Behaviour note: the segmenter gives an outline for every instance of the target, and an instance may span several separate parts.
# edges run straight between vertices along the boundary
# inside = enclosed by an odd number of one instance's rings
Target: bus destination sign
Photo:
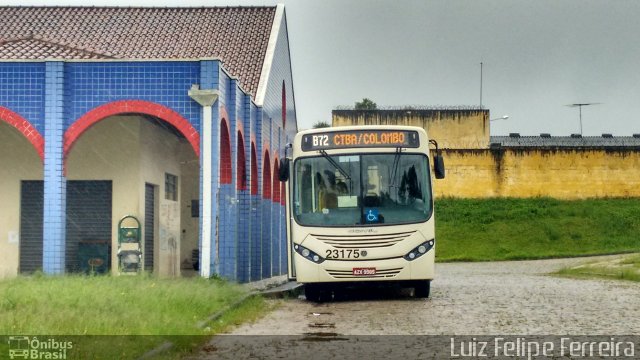
[[[395,147],[416,148],[420,145],[418,131],[400,130],[350,130],[348,131],[336,131],[323,133],[307,134],[302,137],[302,142],[301,147],[303,151],[308,151],[347,148],[380,147]]]

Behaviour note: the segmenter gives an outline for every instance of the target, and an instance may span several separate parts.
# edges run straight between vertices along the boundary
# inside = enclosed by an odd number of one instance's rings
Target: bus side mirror
[[[278,176],[280,181],[284,182],[288,181],[289,177],[289,168],[290,160],[287,158],[285,158],[280,160],[279,168],[279,172]]]
[[[442,155],[438,154],[434,157],[434,167],[435,175],[436,179],[441,179],[445,178],[445,168],[444,161]]]

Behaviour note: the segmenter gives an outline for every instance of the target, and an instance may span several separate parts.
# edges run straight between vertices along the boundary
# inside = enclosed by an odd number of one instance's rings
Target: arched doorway
[[[272,216],[273,216],[271,207],[272,187],[271,162],[268,150],[265,150],[263,157],[262,198],[262,239],[261,243],[262,259],[262,278],[268,278],[272,276],[271,270],[272,256],[272,237],[271,239]]]
[[[106,104],[88,112],[71,125],[65,133],[65,165],[67,180],[67,246],[66,257],[67,271],[78,271],[83,263],[79,255],[88,242],[107,244],[111,269],[117,269],[118,223],[124,215],[133,215],[140,221],[142,229],[143,270],[166,276],[178,276],[184,272],[193,272],[197,256],[199,236],[199,135],[189,122],[176,112],[159,104],[142,101],[125,101]]]
[[[220,124],[220,184],[232,184],[232,169],[231,150],[231,146],[229,128],[227,124],[227,120],[224,118],[222,118]]]
[[[246,165],[245,150],[244,139],[241,131],[237,131],[237,167],[236,165],[237,172],[237,190],[243,191],[247,189],[247,182]]]
[[[0,211],[0,233],[5,234],[6,240],[0,242],[0,278],[16,276],[19,272],[29,273],[42,268],[43,245],[43,188],[42,184],[43,174],[43,152],[44,140],[38,131],[25,119],[8,109],[0,107],[0,163],[2,167],[0,174],[0,191],[2,195]]]
[[[262,260],[262,252],[261,239],[262,235],[261,230],[261,221],[262,219],[260,215],[261,205],[260,207],[261,200],[259,194],[259,177],[257,152],[255,144],[252,140],[251,144],[250,157],[250,173],[251,213],[251,265],[250,280],[254,281],[262,279],[262,270],[261,266]]]

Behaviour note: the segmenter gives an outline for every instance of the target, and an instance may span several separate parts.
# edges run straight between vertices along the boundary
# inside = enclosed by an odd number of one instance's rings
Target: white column
[[[188,93],[189,96],[203,107],[203,114],[201,130],[201,146],[202,182],[202,226],[201,233],[202,235],[200,273],[202,277],[209,278],[211,274],[212,226],[211,212],[212,206],[212,163],[212,106],[216,101],[220,94],[218,90],[204,89],[199,89],[199,85],[194,85]]]

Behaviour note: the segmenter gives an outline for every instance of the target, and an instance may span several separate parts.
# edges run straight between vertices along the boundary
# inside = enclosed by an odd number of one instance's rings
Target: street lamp
[[[503,116],[498,118],[490,119],[490,121],[503,120],[505,120],[509,118],[509,115],[505,115]]]
[[[579,109],[580,132],[580,134],[581,136],[583,132],[582,115],[582,108],[583,106],[598,105],[602,103],[575,103],[573,104],[569,104],[565,106],[572,107],[578,107]]]

